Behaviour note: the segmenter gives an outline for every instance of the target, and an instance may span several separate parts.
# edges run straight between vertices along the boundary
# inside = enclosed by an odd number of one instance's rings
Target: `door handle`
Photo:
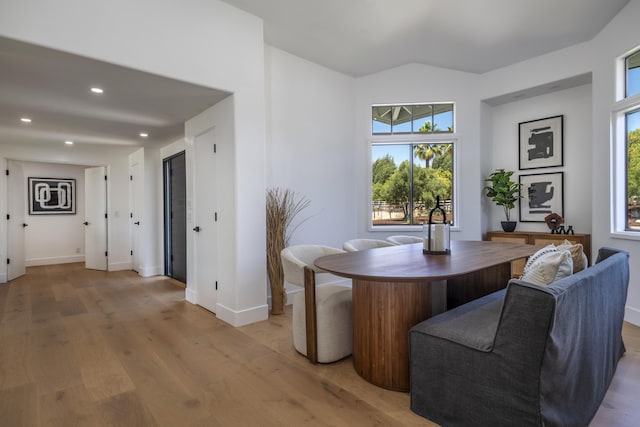
[[[89,222],[86,221],[82,223],[85,225],[86,226],[90,225],[89,224]]]
[[[136,225],[140,225],[140,222],[138,221],[133,223]]]
[[[23,228],[24,228],[28,226],[28,224],[24,223],[22,224]]]
[[[197,227],[193,228],[193,231],[198,232],[200,231],[200,227],[199,226],[195,226]]]

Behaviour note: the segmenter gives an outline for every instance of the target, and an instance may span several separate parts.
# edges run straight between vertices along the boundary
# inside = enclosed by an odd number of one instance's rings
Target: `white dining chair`
[[[344,251],[352,252],[370,249],[383,247],[394,246],[394,244],[388,241],[383,240],[371,239],[366,239],[354,239],[344,242],[343,247]]]
[[[313,363],[328,363],[336,361],[348,356],[352,353],[352,293],[350,287],[336,284],[323,284],[316,287],[316,274],[329,274],[327,272],[314,266],[315,259],[327,255],[345,253],[341,249],[318,245],[297,245],[284,248],[281,252],[281,257],[286,282],[303,287],[305,291],[296,293],[293,298],[293,312],[292,325],[294,346],[297,351],[305,356]]]

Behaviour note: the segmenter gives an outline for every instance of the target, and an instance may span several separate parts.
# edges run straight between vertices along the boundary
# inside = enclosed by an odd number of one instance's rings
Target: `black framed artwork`
[[[544,222],[544,218],[551,213],[556,213],[561,216],[564,216],[563,209],[564,205],[563,194],[564,175],[562,171],[554,173],[545,173],[526,175],[520,175],[519,180],[521,187],[521,198],[519,206],[520,210],[520,222]]]
[[[519,170],[525,170],[530,169],[563,166],[563,115],[551,117],[519,123]]]
[[[29,177],[28,180],[29,204],[29,215],[72,215],[76,214],[75,198],[76,184],[76,179],[47,178]]]

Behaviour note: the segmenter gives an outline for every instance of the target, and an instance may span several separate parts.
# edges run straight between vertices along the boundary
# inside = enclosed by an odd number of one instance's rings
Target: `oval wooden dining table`
[[[446,281],[446,308],[450,309],[505,287],[511,277],[511,261],[527,257],[535,252],[536,248],[532,245],[486,241],[452,241],[450,255],[428,255],[423,253],[422,243],[401,245],[326,256],[316,259],[315,266],[337,275],[352,279],[353,333],[353,365],[358,374],[371,383],[389,389],[401,391],[409,391],[409,363],[408,332],[411,327],[432,316],[432,283]]]

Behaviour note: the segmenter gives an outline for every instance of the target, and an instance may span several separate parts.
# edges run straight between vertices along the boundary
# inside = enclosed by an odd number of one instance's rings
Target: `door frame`
[[[144,182],[144,169],[145,165],[143,157],[132,162],[130,154],[128,171],[129,173],[129,202],[128,223],[130,255],[130,269],[136,272],[140,275],[143,275],[142,249],[142,225],[140,225],[143,214],[143,201],[139,200],[139,197],[143,192],[142,186]]]
[[[163,189],[163,214],[164,226],[163,224],[164,238],[163,246],[164,252],[164,275],[174,278],[173,270],[171,261],[172,249],[172,227],[171,216],[172,206],[171,201],[172,187],[168,168],[172,160],[182,155],[185,160],[185,198],[187,194],[186,183],[186,149],[164,158],[163,159],[162,167]],[[187,264],[188,260],[188,253],[185,253],[185,270],[188,276]],[[185,242],[187,235],[187,231],[185,227]],[[185,218],[186,216],[186,206],[185,208]],[[187,280],[185,276],[185,285]]]

